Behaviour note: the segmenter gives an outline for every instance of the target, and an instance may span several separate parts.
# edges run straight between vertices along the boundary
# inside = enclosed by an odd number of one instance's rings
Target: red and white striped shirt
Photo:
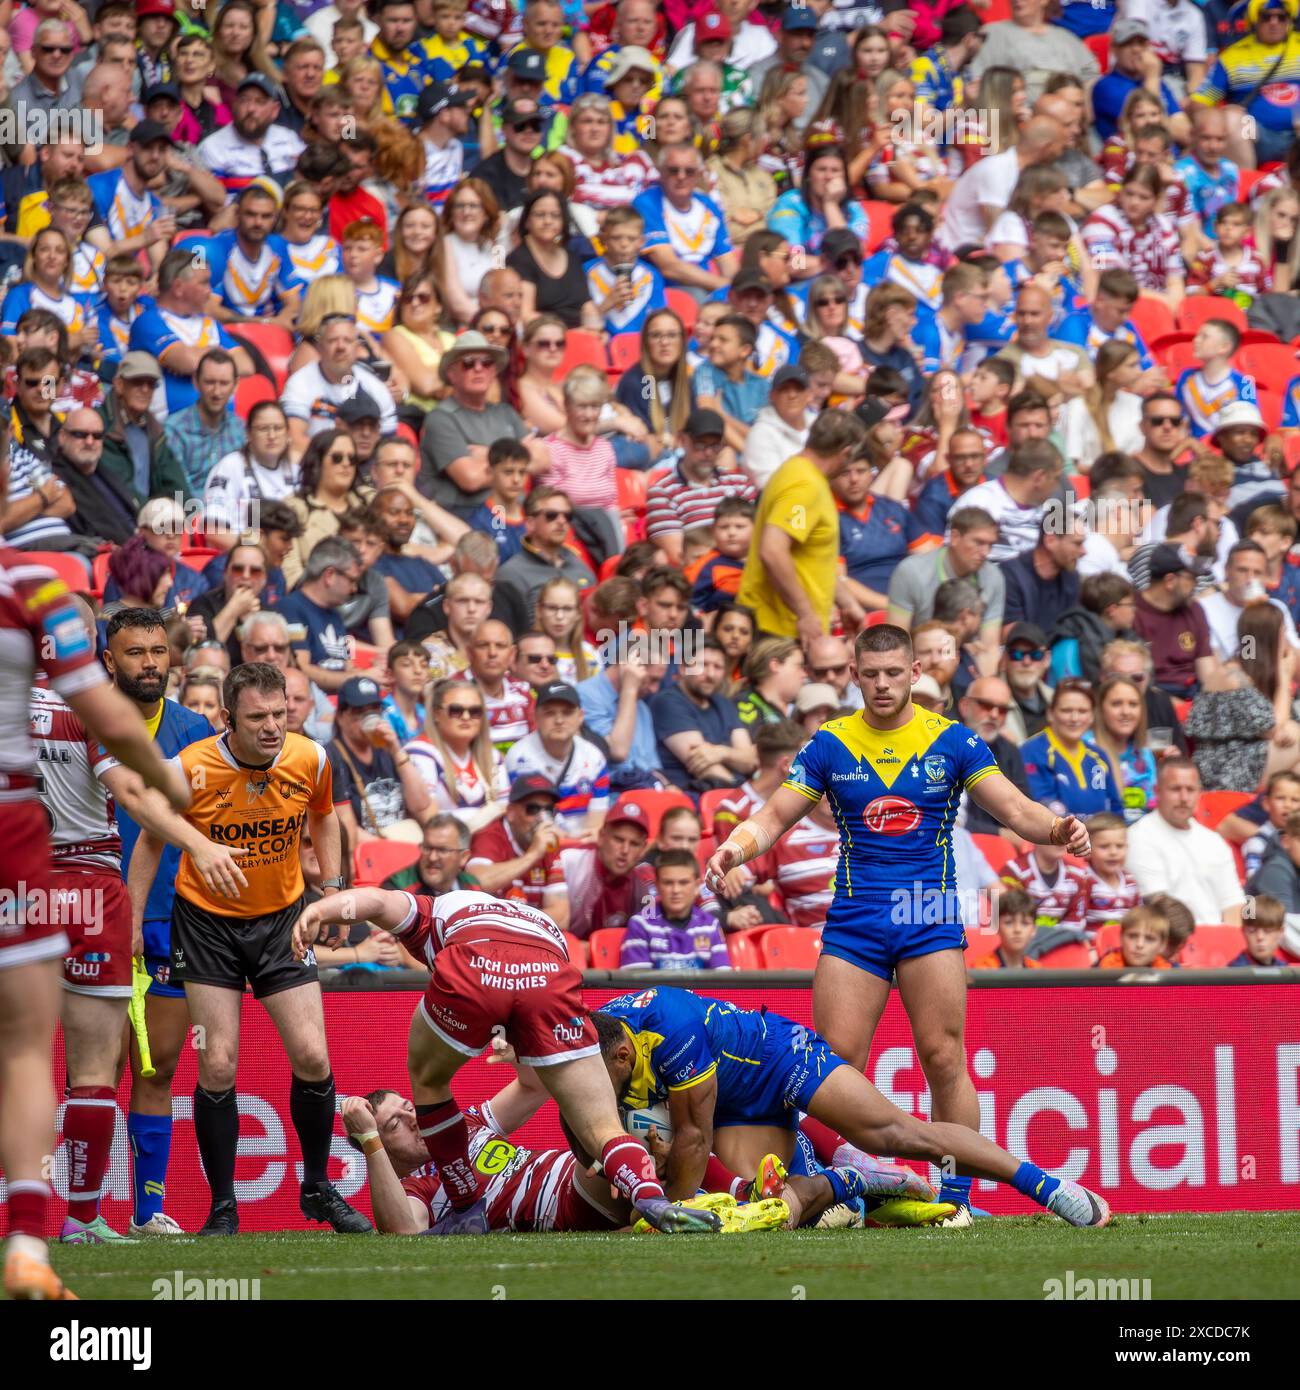
[[[568,955],[563,932],[547,914],[523,902],[500,899],[481,892],[458,889],[435,898],[407,893],[411,909],[398,932],[407,950],[414,954],[422,949],[431,968],[438,951],[451,944],[465,945],[504,941],[519,945],[531,945],[551,950],[567,961]]]
[[[757,883],[772,880],[781,895],[787,917],[791,924],[801,927],[816,927],[824,924],[834,895],[834,882],[840,850],[838,833],[806,819],[796,824],[774,847],[748,865]]]
[[[51,821],[50,842],[55,865],[87,867],[121,873],[121,843],[112,799],[98,778],[117,765],[61,697],[48,689],[31,689],[30,729],[35,746],[41,800]]]
[[[720,800],[713,812],[714,833],[720,844],[734,826],[753,816],[764,805],[764,799],[758,795],[751,783],[747,781],[734,794]]]
[[[1060,863],[1054,882],[1050,884],[1046,881],[1031,849],[1007,861],[1002,872],[1003,882],[1023,888],[1035,902],[1038,927],[1056,927],[1083,932],[1088,895],[1088,886],[1082,869],[1064,862]]]
[[[1243,294],[1253,299],[1271,289],[1272,277],[1270,270],[1261,261],[1256,250],[1249,246],[1243,247],[1241,259],[1236,264],[1230,264],[1224,260],[1217,244],[1201,251],[1188,270],[1188,292],[1205,291],[1211,283],[1230,271],[1236,274],[1235,290],[1220,292],[1226,294]]]
[[[745,474],[716,472],[710,482],[696,483],[684,478],[679,466],[649,487],[647,494],[647,536],[653,540],[660,536],[710,525],[720,502],[732,496],[752,501],[757,495],[757,489]]]
[[[609,163],[598,165],[586,159],[570,146],[563,146],[560,151],[573,162],[576,184],[573,199],[601,211],[628,205],[648,186],[658,181],[658,173],[649,157],[641,150],[621,155]]]
[[[477,686],[484,700],[492,741],[498,752],[504,755],[514,743],[527,735],[534,727],[534,705],[531,688],[525,683],[503,676],[501,695],[492,696],[481,685]],[[452,678],[472,684],[474,680],[472,673],[466,669]]]
[[[574,506],[588,507],[618,508],[618,498],[615,452],[608,439],[598,435],[585,449],[557,432],[545,438],[551,461],[551,468],[545,478],[546,483],[559,489],[567,495]]]
[[[1142,895],[1136,880],[1127,870],[1121,869],[1119,885],[1110,884],[1101,879],[1090,865],[1083,870],[1087,894],[1085,919],[1089,935],[1095,935],[1103,926],[1119,923],[1126,912],[1142,904]]]
[[[1083,223],[1082,236],[1097,272],[1119,268],[1131,270],[1140,288],[1164,292],[1171,277],[1184,277],[1185,271],[1176,223],[1168,214],[1155,214],[1141,230],[1135,229],[1117,205],[1109,205],[1098,209]]]

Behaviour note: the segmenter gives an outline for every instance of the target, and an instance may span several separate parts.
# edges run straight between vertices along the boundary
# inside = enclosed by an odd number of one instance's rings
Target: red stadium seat
[[[112,549],[102,551],[95,556],[92,566],[92,591],[97,598],[102,597],[108,578],[108,566],[112,553]]]
[[[40,564],[54,571],[73,591],[82,592],[87,591],[94,583],[85,563],[73,552],[51,552],[31,551],[20,552],[25,560],[33,564]]]
[[[673,789],[650,789],[624,792],[618,799],[619,806],[637,806],[645,812],[650,822],[650,833],[652,840],[657,836],[663,815],[672,807],[682,806],[695,810],[694,803],[684,792]]]
[[[1300,370],[1300,365],[1295,348],[1290,345],[1275,342],[1267,344],[1259,343],[1241,347],[1235,357],[1235,364],[1240,371],[1250,374],[1259,383],[1283,393],[1288,383]]]
[[[570,959],[576,965],[581,969],[585,969],[588,962],[588,953],[587,944],[579,938],[565,931],[563,935]]]
[[[1090,496],[1090,480],[1087,474],[1078,473],[1067,476],[1067,481],[1070,489],[1077,500],[1087,500]]]
[[[274,375],[277,388],[282,392],[287,378],[287,368],[294,349],[293,335],[287,330],[276,324],[256,322],[241,322],[228,325],[228,331],[235,337],[253,346],[259,351]]]
[[[1084,942],[1071,942],[1058,947],[1039,958],[1039,965],[1044,968],[1077,970],[1091,968],[1094,963],[1090,949]]]
[[[1224,319],[1230,321],[1241,331],[1245,331],[1248,326],[1244,311],[1233,301],[1223,297],[1211,295],[1190,295],[1183,299],[1179,307],[1176,319],[1177,328],[1193,332],[1208,319]]]
[[[892,234],[892,220],[898,208],[890,202],[866,200],[861,205],[868,218],[869,229],[865,241],[864,249],[867,255],[874,253]]]
[[[1175,331],[1177,327],[1172,311],[1161,301],[1139,296],[1130,313],[1129,320],[1137,329],[1144,341],[1148,342]]]
[[[688,336],[692,333],[698,315],[699,305],[693,296],[683,289],[670,287],[665,290],[667,307],[675,312],[683,324]]]
[[[1100,928],[1092,945],[1097,957],[1100,958],[1110,951],[1118,948],[1120,940],[1120,927],[1118,923],[1107,923]]]
[[[1244,935],[1239,927],[1220,924],[1210,925],[1197,925],[1180,952],[1179,961],[1184,968],[1211,969],[1224,967],[1245,949]]]
[[[275,385],[259,373],[248,377],[240,378],[237,384],[234,396],[235,413],[240,420],[246,422],[253,408],[264,401],[273,401],[278,399],[279,393]]]
[[[1083,41],[1085,46],[1095,57],[1103,74],[1107,72],[1109,68],[1110,38],[1107,33],[1101,33],[1088,36]]]
[[[1201,794],[1196,810],[1195,817],[1200,824],[1215,830],[1226,817],[1254,799],[1254,794],[1232,791],[1208,791]]]
[[[1238,172],[1239,176],[1238,183],[1238,200],[1247,201],[1250,189],[1265,175],[1264,169],[1249,169],[1241,168]]]
[[[1147,342],[1147,346],[1150,352],[1158,357],[1162,352],[1170,347],[1183,343],[1191,344],[1195,334],[1181,331],[1174,331],[1162,335],[1155,339]]]
[[[1278,430],[1281,426],[1285,405],[1285,397],[1282,391],[1265,385],[1261,382],[1257,382],[1257,402],[1260,414],[1267,429],[1271,431]]]
[[[608,359],[604,344],[598,335],[582,329],[569,329],[566,334],[566,346],[562,360],[553,373],[553,380],[560,383],[578,365],[592,365],[604,373],[608,366]]]
[[[611,372],[621,374],[640,361],[640,333],[620,333],[611,339],[609,345],[609,355]]]
[[[626,512],[631,511],[643,517],[647,508],[647,481],[645,472],[632,469],[616,468],[616,483],[620,510]]]
[[[1000,874],[1006,864],[1016,853],[1015,847],[1001,836],[985,834],[972,834],[971,838],[995,873]]]
[[[868,613],[863,625],[865,627],[869,627],[886,623],[888,615],[886,610],[877,610]]]
[[[218,548],[199,545],[182,547],[179,558],[192,569],[202,569],[208,561],[223,553]]]
[[[774,926],[763,935],[761,943],[761,949],[767,970],[811,970],[815,968],[821,951],[822,939],[821,930],[788,926]]]
[[[1276,334],[1262,330],[1251,328],[1242,333],[1240,346],[1244,347],[1262,344],[1276,344],[1282,342]]]
[[[727,945],[733,968],[740,970],[763,970],[765,966],[761,948],[761,939],[770,928],[766,926],[729,933],[726,938]]]
[[[409,843],[376,839],[360,840],[354,850],[354,881],[359,886],[377,886],[387,877],[416,863],[420,856],[420,846]]]
[[[707,835],[717,836],[714,827],[713,818],[719,805],[729,798],[734,798],[737,794],[735,788],[717,788],[705,792],[701,795],[699,808],[703,826],[703,832]]]
[[[621,943],[626,933],[625,928],[603,928],[592,933],[587,942],[590,955],[591,968],[602,970],[618,970]]]
[[[1189,337],[1179,341],[1171,342],[1154,355],[1159,364],[1165,368],[1172,384],[1176,382],[1178,377],[1188,369],[1199,365],[1199,361]]]

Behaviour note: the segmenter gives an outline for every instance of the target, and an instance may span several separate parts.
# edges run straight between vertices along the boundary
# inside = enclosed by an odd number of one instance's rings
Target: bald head
[[[1072,132],[1077,113],[1075,104],[1057,93],[1043,95],[1034,105],[1033,112],[1035,117],[1041,116],[1057,122],[1068,132]]]
[[[78,408],[69,412],[62,423],[58,437],[59,453],[85,474],[93,473],[101,460],[103,449],[104,422],[96,411],[85,408]]]
[[[1017,294],[1014,316],[1018,342],[1021,347],[1038,348],[1047,337],[1054,311],[1053,299],[1039,284],[1027,283]]]
[[[1007,711],[1012,703],[1012,693],[1007,683],[1000,677],[988,676],[973,681],[959,704],[959,712],[964,723],[988,743],[1002,734]]]
[[[1068,146],[1067,130],[1060,120],[1053,116],[1036,114],[1026,123],[1017,146],[1022,162],[1027,165],[1049,162],[1059,157]]]

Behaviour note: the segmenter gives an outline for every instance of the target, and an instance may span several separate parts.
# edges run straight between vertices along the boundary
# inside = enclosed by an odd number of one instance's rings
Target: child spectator
[[[684,571],[692,569],[705,559],[713,551],[712,534],[708,527],[695,527],[684,532],[682,544],[682,560]]]
[[[1026,891],[1034,904],[1036,926],[1043,930],[1058,929],[1072,932],[1082,940],[1085,932],[1085,916],[1088,899],[1088,887],[1082,868],[1064,863],[1065,851],[1061,846],[1035,845],[1008,861],[1003,867],[1002,880],[1008,886]]]
[[[1079,307],[1080,285],[1069,268],[1069,254],[1073,232],[1070,222],[1061,212],[1047,210],[1038,213],[1029,225],[1028,245],[1020,257],[1004,263],[1003,268],[1015,292],[1031,281],[1042,288],[1052,297],[1053,311],[1050,327],[1054,328]]]
[[[1120,946],[1108,952],[1098,961],[1098,968],[1107,969],[1130,968],[1145,968],[1170,969],[1170,963],[1163,954],[1167,944],[1169,933],[1167,919],[1151,906],[1140,906],[1129,911],[1121,921]]]
[[[1010,888],[998,900],[997,924],[1000,943],[994,952],[973,962],[971,969],[1000,969],[1039,968],[1041,962],[1025,957],[1025,948],[1034,937],[1036,930],[1036,914],[1034,900],[1022,889]]]
[[[1200,440],[1214,431],[1216,416],[1228,405],[1238,400],[1254,404],[1257,398],[1254,378],[1234,370],[1230,361],[1240,345],[1241,334],[1234,324],[1225,319],[1207,319],[1197,331],[1193,343],[1193,352],[1201,365],[1187,368],[1179,378],[1175,390],[1195,438]]]
[[[386,660],[391,682],[391,691],[383,700],[383,712],[396,733],[400,743],[404,744],[420,736],[425,725],[425,709],[420,700],[429,678],[430,655],[420,641],[402,639],[389,649]]]
[[[990,357],[981,362],[973,374],[967,393],[971,424],[986,437],[991,451],[1005,448],[1008,442],[1007,425],[1007,405],[1014,387],[1016,375],[1014,365],[1001,357]]]
[[[521,551],[524,533],[523,497],[527,486],[530,453],[523,443],[506,436],[489,445],[488,455],[491,483],[488,495],[476,510],[467,517],[466,522],[470,529],[490,534],[497,547],[501,565]]]
[[[1168,894],[1158,893],[1150,896],[1144,904],[1163,916],[1168,926],[1168,940],[1164,954],[1172,968],[1180,968],[1179,954],[1195,930],[1195,919],[1190,909],[1180,900]]]
[[[1255,897],[1247,912],[1243,913],[1242,931],[1246,949],[1228,963],[1230,967],[1262,967],[1285,966],[1291,963],[1277,953],[1284,935],[1286,911],[1282,901],[1265,893]]]
[[[1300,811],[1300,774],[1290,771],[1279,771],[1269,778],[1265,791],[1253,801],[1230,813],[1218,826],[1218,832],[1231,843],[1240,846],[1246,878],[1254,877],[1269,846],[1275,842],[1281,829],[1292,814]]]
[[[1254,541],[1263,549],[1266,562],[1265,588],[1269,596],[1280,601],[1291,614],[1293,620],[1300,621],[1300,569],[1287,563],[1286,557],[1300,529],[1294,516],[1282,505],[1268,503],[1250,512],[1244,531],[1245,539]]]
[[[1287,913],[1300,913],[1300,810],[1287,816],[1272,843],[1266,848],[1258,868],[1247,880],[1247,893],[1257,895],[1262,893],[1277,897],[1283,903]]]
[[[749,369],[757,343],[757,333],[752,321],[738,314],[727,314],[714,328],[708,350],[708,360],[696,369],[694,380],[698,406],[722,413],[726,426],[725,443],[737,450],[743,449],[746,437],[759,412],[769,402],[770,382]]]
[[[632,916],[620,948],[619,969],[648,968],[661,970],[731,969],[723,932],[718,920],[698,904],[701,875],[694,853],[685,849],[662,850],[655,869],[655,902]]]
[[[604,318],[604,327],[611,336],[640,332],[649,314],[667,307],[664,282],[660,270],[642,258],[644,243],[644,218],[630,206],[613,207],[606,213],[601,232],[604,255],[587,262],[585,267],[589,296]]]
[[[735,600],[751,542],[755,512],[755,503],[737,496],[722,499],[716,510],[711,530],[712,547],[694,563],[687,562],[683,571],[693,586],[692,606],[701,613],[710,613]]]
[[[688,349],[687,360],[692,373],[709,361],[709,352],[714,331],[722,319],[730,315],[729,305],[723,300],[715,301],[706,301],[700,308]]]
[[[144,308],[139,302],[144,281],[143,265],[133,254],[110,256],[105,267],[104,301],[95,312],[99,333],[97,351],[100,362],[119,362],[128,349],[131,326]]]
[[[1204,293],[1231,300],[1245,311],[1257,296],[1271,289],[1271,276],[1254,247],[1245,244],[1252,220],[1249,210],[1242,203],[1230,202],[1219,209],[1214,218],[1217,241],[1200,250],[1189,266],[1188,293]]]
[[[1087,895],[1083,921],[1090,941],[1105,926],[1122,921],[1126,913],[1141,904],[1142,897],[1135,878],[1125,867],[1128,852],[1127,829],[1123,816],[1112,813],[1102,813],[1089,818],[1087,825],[1092,845],[1092,857],[1083,869]]]
[[[344,273],[353,283],[356,295],[356,319],[359,330],[377,335],[388,332],[394,326],[396,304],[401,291],[397,281],[377,274],[385,252],[385,232],[376,222],[366,219],[352,223],[343,232],[341,253]]]

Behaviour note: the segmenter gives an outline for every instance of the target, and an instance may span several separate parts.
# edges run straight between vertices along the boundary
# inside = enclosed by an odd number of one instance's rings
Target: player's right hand
[[[206,844],[202,850],[191,853],[191,859],[205,884],[214,894],[231,898],[239,898],[241,890],[247,887],[247,880],[239,866],[236,857],[247,853],[247,847],[230,848],[215,844]]]
[[[727,874],[741,864],[741,849],[729,841],[721,846],[708,861],[705,871],[705,882],[714,893],[724,893],[726,886],[725,881]]]
[[[507,1064],[513,1066],[518,1066],[517,1054],[511,1044],[499,1034],[495,1034],[492,1039],[490,1052],[486,1060],[490,1064]]]
[[[337,946],[349,930],[349,926],[328,921],[327,917],[338,895],[307,905],[294,925],[292,935],[292,946],[296,960],[303,960],[310,949],[316,945]]]
[[[353,1135],[364,1134],[376,1129],[377,1123],[375,1113],[369,1102],[362,1096],[347,1096],[342,1099],[340,1110],[345,1127],[348,1133]]]

